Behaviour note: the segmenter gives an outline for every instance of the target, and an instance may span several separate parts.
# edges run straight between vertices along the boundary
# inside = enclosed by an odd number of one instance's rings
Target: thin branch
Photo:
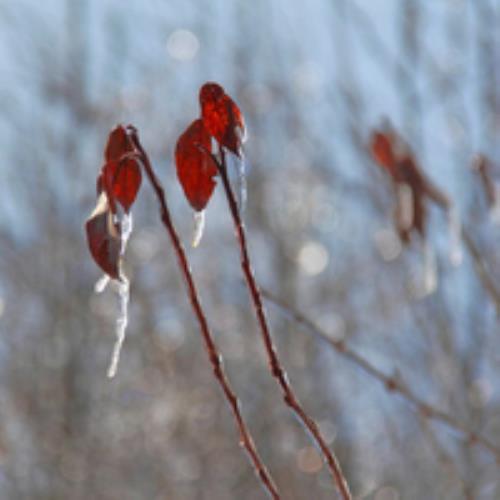
[[[220,148],[220,162],[212,155],[220,174],[233,221],[241,256],[241,266],[253,304],[258,321],[262,338],[267,356],[271,373],[276,379],[284,395],[284,400],[309,431],[317,445],[319,446],[333,477],[334,483],[344,500],[351,500],[352,497],[346,479],[334,454],[329,448],[316,423],[304,410],[294,393],[279,359],[271,336],[262,301],[261,294],[254,277],[248,253],[246,235],[235,197],[228,178],[224,149]]]
[[[422,416],[442,423],[460,434],[471,444],[476,444],[494,455],[496,461],[500,466],[500,447],[494,444],[484,437],[471,429],[465,424],[448,414],[427,403],[414,394],[412,390],[400,379],[385,374],[360,355],[346,346],[344,342],[331,338],[328,333],[321,329],[310,319],[300,312],[288,305],[265,289],[261,289],[262,296],[285,312],[299,324],[303,326],[334,348],[339,354],[353,363],[374,378],[383,383],[387,390],[397,393],[403,397],[407,402],[411,403]]]
[[[257,475],[270,497],[276,500],[280,499],[280,495],[274,481],[258,453],[253,439],[240,410],[239,401],[229,382],[224,370],[222,358],[219,352],[199,300],[197,291],[186,255],[170,215],[163,187],[156,175],[147,154],[139,141],[136,129],[129,127],[130,137],[135,147],[140,154],[144,169],[156,195],[160,209],[161,219],[168,233],[177,256],[180,268],[184,278],[193,311],[198,321],[208,357],[212,366],[214,374],[231,408],[239,430],[241,439],[240,443],[246,450]]]
[[[462,238],[469,253],[473,261],[478,277],[491,299],[496,309],[497,317],[500,317],[500,291],[497,289],[489,271],[486,263],[474,241],[467,230],[462,229]]]

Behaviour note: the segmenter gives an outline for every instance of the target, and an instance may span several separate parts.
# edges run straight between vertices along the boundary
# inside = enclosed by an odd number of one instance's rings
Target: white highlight
[[[95,283],[94,288],[95,294],[99,294],[103,292],[107,286],[110,280],[110,279],[109,275],[105,274]]]
[[[194,226],[192,240],[191,244],[193,248],[196,248],[199,244],[202,238],[204,232],[205,222],[205,210],[198,212],[194,212]]]
[[[437,272],[437,266],[436,257],[434,251],[428,242],[424,242],[423,245],[424,270],[423,289],[424,296],[432,294],[437,288],[438,283]]]
[[[460,216],[457,208],[452,206],[448,212],[448,223],[450,244],[449,251],[449,257],[450,261],[454,266],[458,266],[462,263],[463,257],[462,245],[461,241],[462,233]]]

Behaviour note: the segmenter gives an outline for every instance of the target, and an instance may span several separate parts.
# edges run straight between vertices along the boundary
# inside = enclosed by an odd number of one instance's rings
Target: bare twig
[[[262,301],[261,294],[254,277],[248,253],[245,229],[241,219],[237,203],[228,178],[224,150],[220,147],[220,161],[212,155],[212,157],[218,168],[225,192],[234,225],[241,256],[241,265],[248,289],[254,306],[267,356],[271,373],[276,379],[284,395],[284,400],[309,431],[322,453],[333,477],[334,483],[344,500],[348,500],[352,498],[346,479],[334,454],[329,448],[316,423],[305,411],[294,393],[279,359],[271,336]]]
[[[213,369],[214,374],[231,408],[239,430],[241,439],[240,443],[246,450],[257,475],[270,497],[276,500],[280,498],[278,490],[270,474],[258,453],[253,439],[240,410],[239,400],[231,387],[224,370],[222,358],[210,330],[204,313],[199,300],[197,291],[183,247],[171,218],[163,188],[154,171],[148,156],[139,141],[136,129],[129,126],[130,139],[140,155],[144,169],[156,195],[160,208],[161,219],[168,233],[177,256],[180,268],[184,278],[193,311],[198,321],[200,329],[205,345],[206,351]]]
[[[462,228],[462,238],[467,249],[473,261],[478,277],[491,299],[496,309],[497,317],[500,317],[500,292],[496,287],[482,255],[468,231]]]
[[[492,443],[486,438],[471,429],[465,424],[448,414],[436,408],[419,398],[403,381],[396,377],[387,375],[357,353],[347,347],[343,341],[335,340],[328,335],[328,333],[319,328],[313,321],[300,312],[288,305],[265,289],[261,289],[261,294],[270,302],[274,304],[300,324],[334,348],[339,354],[348,359],[371,376],[384,384],[388,391],[397,393],[414,406],[419,413],[426,418],[441,422],[450,428],[459,433],[471,444],[476,444],[489,451],[495,457],[496,461],[500,466],[500,447]]]

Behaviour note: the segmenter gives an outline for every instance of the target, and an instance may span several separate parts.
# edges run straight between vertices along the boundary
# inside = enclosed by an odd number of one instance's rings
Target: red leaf
[[[201,113],[204,124],[209,133],[223,146],[235,154],[241,157],[241,146],[244,141],[245,133],[245,126],[243,117],[238,107],[232,99],[226,94],[221,86],[215,83],[210,82],[203,85],[200,90],[200,96]]]
[[[111,161],[118,161],[125,154],[133,152],[134,148],[130,140],[124,125],[118,125],[110,132],[104,154],[106,162],[107,163]]]
[[[97,180],[97,190],[98,194],[106,188],[110,201],[112,211],[116,210],[113,202],[118,201],[127,213],[135,200],[141,184],[142,177],[139,162],[134,156],[135,150],[125,127],[121,125],[118,125],[110,132],[104,154],[106,162]]]
[[[120,269],[121,239],[118,226],[113,221],[113,216],[111,212],[106,194],[103,192],[99,197],[95,208],[85,224],[88,246],[91,254],[97,264],[106,274],[115,279],[119,279],[120,275]]]
[[[396,174],[396,160],[390,138],[386,134],[376,131],[372,134],[371,145],[371,151],[374,158],[378,164],[386,169],[390,175],[395,176]]]
[[[107,184],[113,197],[117,201],[123,206],[124,210],[128,213],[137,196],[141,183],[142,177],[140,167],[136,158],[126,157],[119,161],[109,161],[105,166],[103,170]]]
[[[208,202],[212,194],[216,183],[214,178],[217,174],[217,169],[209,153],[211,146],[211,138],[201,119],[197,119],[192,123],[178,139],[176,147],[175,155],[178,177],[187,198],[192,207],[197,211],[202,211]]]

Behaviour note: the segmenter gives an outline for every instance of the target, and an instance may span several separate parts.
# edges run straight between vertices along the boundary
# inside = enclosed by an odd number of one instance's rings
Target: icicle
[[[457,266],[461,264],[463,257],[462,247],[461,240],[461,222],[459,213],[456,207],[452,206],[448,212],[449,244],[449,258],[452,265]]]
[[[199,244],[202,238],[204,230],[205,224],[205,210],[198,212],[194,212],[194,226],[192,240],[191,244],[193,248],[196,248]]]
[[[131,233],[132,233],[133,225],[132,213],[128,214],[124,213],[121,220],[121,244],[122,242],[121,251],[122,256],[125,252],[126,246]]]
[[[116,338],[110,363],[107,374],[108,378],[113,378],[116,373],[122,347],[125,337],[126,328],[128,323],[128,313],[129,291],[129,280],[122,274],[121,279],[122,280],[117,282],[119,298],[120,300],[120,312],[116,322]]]
[[[103,292],[107,286],[110,280],[110,277],[106,274],[105,274],[95,283],[94,288],[95,294],[99,294]]]
[[[399,210],[399,219],[401,224],[401,228],[406,230],[411,228],[413,224],[414,215],[413,210],[413,194],[411,188],[408,184],[404,183],[399,183],[397,186],[397,194]]]
[[[494,185],[494,201],[492,207],[491,205],[490,214],[491,219],[494,224],[500,224],[500,182],[495,182]]]
[[[237,159],[238,176],[237,179],[239,209],[241,214],[245,211],[247,198],[247,193],[246,170],[246,164],[245,159],[241,151],[241,157]]]
[[[437,289],[437,266],[435,254],[432,248],[428,242],[424,241],[423,244],[424,273],[423,286],[423,292],[424,296],[431,294]]]
[[[110,363],[107,374],[108,378],[113,378],[116,373],[122,347],[125,337],[128,320],[129,286],[129,281],[123,272],[120,272],[120,280],[116,281],[119,298],[119,315],[116,321],[116,325],[115,330],[116,338]],[[121,254],[124,254],[128,240],[132,231],[133,225],[132,215],[124,213],[120,221],[121,227]]]

